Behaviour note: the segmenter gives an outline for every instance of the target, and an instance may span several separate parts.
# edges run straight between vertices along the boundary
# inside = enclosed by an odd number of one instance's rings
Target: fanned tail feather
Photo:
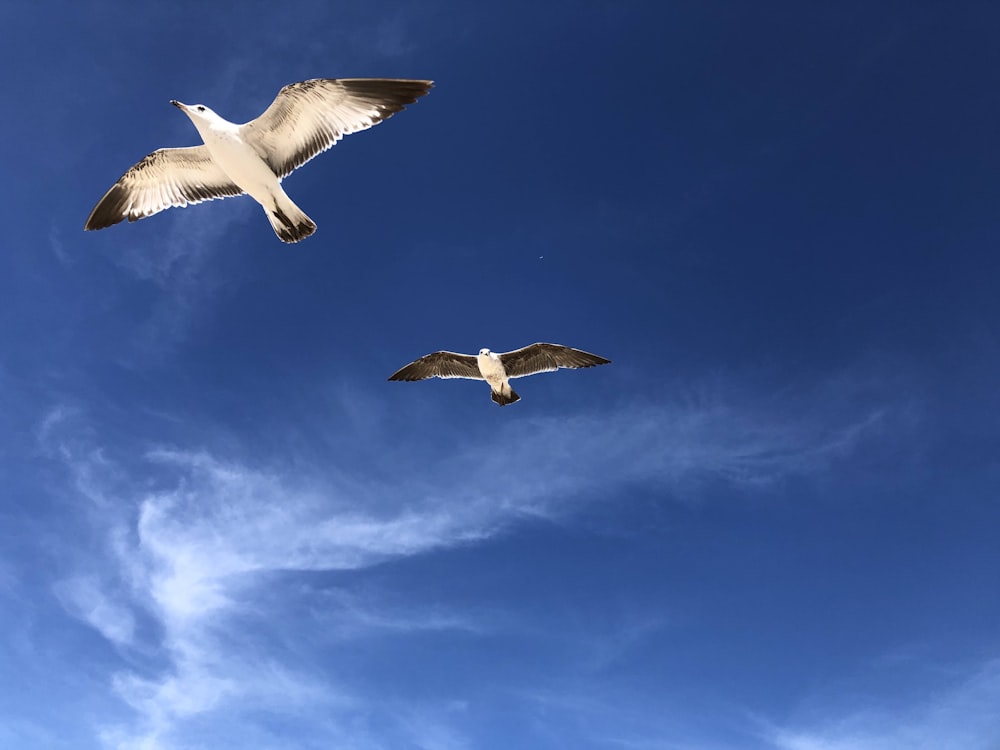
[[[521,399],[520,396],[511,388],[508,386],[505,394],[502,390],[501,392],[491,391],[491,399],[500,406],[511,404]]]
[[[265,209],[266,214],[275,233],[284,243],[295,243],[313,234],[316,229],[316,224],[302,211],[295,204],[288,201],[284,207],[275,205],[274,209]]]

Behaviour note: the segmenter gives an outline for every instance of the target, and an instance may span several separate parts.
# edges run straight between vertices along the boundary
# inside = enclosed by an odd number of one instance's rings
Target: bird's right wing
[[[537,343],[499,355],[509,378],[517,378],[539,373],[555,371],[560,368],[583,368],[610,363],[610,360],[588,352],[557,344]]]
[[[92,211],[85,225],[85,230],[103,229],[127,219],[131,222],[150,216],[171,207],[180,207],[208,200],[240,195],[243,191],[233,183],[211,158],[206,147],[202,145],[194,147],[161,149],[148,155],[128,170],[108,191]]]
[[[429,80],[374,79],[313,79],[284,86],[270,105],[259,117],[241,126],[241,135],[268,164],[278,177],[282,178],[317,155],[333,146],[344,136],[369,128],[390,117],[428,92],[433,85]]]
[[[443,351],[439,351],[425,356],[405,366],[387,379],[391,381],[416,381],[433,377],[446,378],[462,378],[482,380],[476,356]]]

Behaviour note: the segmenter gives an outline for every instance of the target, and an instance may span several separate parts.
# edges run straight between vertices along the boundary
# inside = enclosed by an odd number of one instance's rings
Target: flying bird
[[[433,84],[430,80],[374,79],[313,79],[284,86],[261,116],[244,124],[230,123],[203,104],[185,104],[175,100],[169,102],[186,114],[196,127],[205,145],[155,150],[128,170],[95,206],[85,225],[85,230],[101,229],[128,219],[131,223],[166,209],[246,193],[262,206],[277,236],[284,242],[297,242],[313,234],[317,225],[287,196],[281,185],[282,179],[345,136],[372,127],[428,93]]]
[[[509,379],[565,368],[582,368],[611,363],[608,359],[577,349],[550,343],[537,343],[506,353],[495,353],[486,348],[480,349],[478,356],[444,351],[431,353],[405,366],[389,377],[388,381],[416,381],[434,377],[485,380],[490,386],[492,400],[500,406],[516,402],[521,398],[510,386]]]

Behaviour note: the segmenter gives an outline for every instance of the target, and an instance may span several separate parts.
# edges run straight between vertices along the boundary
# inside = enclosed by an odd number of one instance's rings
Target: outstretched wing
[[[405,366],[387,379],[391,381],[416,381],[433,377],[448,378],[454,378],[483,379],[475,356],[443,351],[439,351],[427,355]]]
[[[611,363],[608,359],[580,350],[556,344],[536,343],[517,350],[499,355],[509,378],[518,378],[538,373],[554,371],[560,368],[582,368]]]
[[[280,90],[271,105],[257,118],[241,126],[241,135],[269,165],[279,178],[283,178],[318,154],[330,148],[346,135],[369,128],[391,116],[427,93],[433,85],[431,81],[398,79],[314,79],[287,85]]]
[[[131,222],[150,216],[171,207],[180,207],[208,200],[240,195],[243,191],[233,183],[211,158],[206,147],[202,145],[193,147],[161,149],[148,155],[128,170],[108,191],[92,211],[85,225],[85,230],[103,229],[127,219]]]

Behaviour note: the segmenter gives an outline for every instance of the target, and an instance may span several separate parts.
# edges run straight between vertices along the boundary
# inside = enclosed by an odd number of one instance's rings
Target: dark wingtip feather
[[[421,380],[428,379],[426,375],[415,374],[412,363],[403,367],[388,378],[389,381],[414,382]]]
[[[599,365],[610,364],[611,360],[600,356],[591,354],[590,356],[592,359],[583,364],[579,366],[585,368],[587,367],[591,367]]]
[[[340,79],[339,83],[347,90],[356,95],[365,97],[377,101],[383,119],[387,119],[396,113],[404,109],[406,105],[415,103],[419,98],[427,94],[433,86],[433,82],[428,80],[391,79],[371,78],[373,79]]]
[[[537,344],[537,346],[543,350],[550,351],[554,357],[564,360],[564,364],[559,365],[563,367],[574,368],[587,368],[611,363],[611,360],[595,354],[582,350],[557,344]]]
[[[125,219],[124,209],[127,199],[127,193],[121,185],[116,183],[108,191],[92,211],[84,227],[85,231],[99,230],[121,222]]]

